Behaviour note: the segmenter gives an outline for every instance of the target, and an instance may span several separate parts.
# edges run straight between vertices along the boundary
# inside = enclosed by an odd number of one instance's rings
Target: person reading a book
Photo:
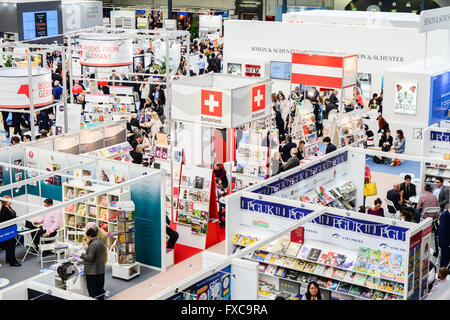
[[[37,220],[32,223],[30,221],[26,221],[25,226],[30,229],[37,229],[37,233],[34,237],[34,243],[36,248],[39,248],[40,240],[41,236],[46,238],[51,237],[55,237],[58,229],[62,228],[62,215],[59,209],[45,213],[39,220]],[[53,200],[49,198],[46,198],[43,203],[44,207],[49,208],[53,206]],[[52,253],[49,252],[43,252],[43,257]],[[37,225],[41,225],[38,228]]]
[[[97,238],[97,233],[98,229],[91,228],[86,231],[86,235],[88,242],[88,247],[86,250],[86,252],[81,254],[81,258],[84,262],[84,273],[86,277],[86,282],[88,291],[90,297],[100,300],[104,300],[104,295],[105,269],[104,258],[105,246],[101,240]]]
[[[88,222],[86,225],[85,231],[85,235],[83,236],[82,243],[85,249],[86,250],[87,250],[89,245],[89,241],[87,236],[86,234],[87,230],[92,229],[96,230],[97,234],[97,238],[103,242],[105,248],[104,249],[104,254],[103,259],[105,266],[108,258],[107,251],[108,233],[102,229],[98,227],[96,223],[94,222]]]
[[[303,297],[302,296],[302,300],[324,300],[320,291],[320,288],[317,282],[311,281],[308,285],[307,291]]]

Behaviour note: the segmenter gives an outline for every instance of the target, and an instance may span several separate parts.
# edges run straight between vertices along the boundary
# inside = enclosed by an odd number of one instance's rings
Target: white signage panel
[[[100,38],[102,37],[83,36],[79,38],[80,50],[80,64],[85,66],[102,67],[109,67],[130,65],[133,63],[132,52],[132,42],[131,38],[126,38],[122,39],[118,38],[108,37]]]
[[[412,114],[416,114],[417,96],[417,82],[397,82],[396,85],[395,97],[394,110],[397,113]]]
[[[23,108],[29,108],[30,104],[29,91],[29,87],[28,68],[0,68],[0,108],[10,108],[14,109]],[[34,107],[38,107],[47,105],[53,103],[52,86],[51,71],[43,68],[32,68],[33,102]]]
[[[450,6],[434,9],[421,11],[420,18],[419,28],[419,32],[427,32],[435,30],[444,29],[450,29]]]

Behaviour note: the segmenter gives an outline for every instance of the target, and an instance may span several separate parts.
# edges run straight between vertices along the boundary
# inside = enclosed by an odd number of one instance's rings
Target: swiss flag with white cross
[[[201,114],[204,115],[212,116],[217,117],[222,117],[222,91],[201,90]]]
[[[252,88],[252,112],[254,112],[262,110],[265,108],[265,84],[264,84]]]

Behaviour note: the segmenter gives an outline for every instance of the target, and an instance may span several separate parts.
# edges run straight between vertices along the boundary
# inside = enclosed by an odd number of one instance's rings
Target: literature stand
[[[260,297],[264,299],[270,299],[287,290],[294,297],[305,293],[308,282],[317,281],[326,298],[339,299],[390,300],[423,299],[427,294],[428,269],[430,257],[431,233],[431,219],[429,218],[417,224],[357,213],[334,208],[329,208],[311,221],[304,223],[303,239],[294,237],[292,233],[277,232],[296,220],[300,220],[313,213],[314,205],[302,205],[300,201],[284,199],[242,191],[229,196],[227,204],[231,210],[229,219],[236,219],[227,231],[230,238],[227,242],[227,255],[231,254],[238,248],[248,246],[261,239],[276,235],[276,239],[241,258],[259,263]],[[228,242],[232,243],[231,251]]]
[[[120,192],[117,190],[87,200],[79,203],[70,205],[64,208],[64,218],[63,223],[65,237],[69,241],[81,243],[84,235],[86,223],[91,221],[96,222],[97,226],[107,232],[109,237],[108,242],[108,248],[112,247],[118,235],[118,212],[117,201],[127,201],[131,200],[131,194],[128,190]],[[72,181],[63,183],[63,197],[64,201],[70,200],[106,188],[100,185],[85,186],[81,180],[74,180]]]
[[[177,230],[179,234],[178,243],[188,246],[198,248],[203,250],[219,242],[219,224],[217,208],[217,203],[214,178],[212,169],[201,168],[188,165],[183,165],[181,169],[181,174],[177,212]]]
[[[355,110],[348,113],[338,115],[333,118],[331,129],[331,137],[332,143],[338,147],[342,147],[348,145],[357,147],[361,147],[365,139],[365,133],[362,124],[362,114],[361,110]]]
[[[127,140],[125,142],[97,150],[91,153],[93,155],[103,158],[111,159],[119,161],[127,162],[131,162],[132,158],[129,153],[133,149]]]
[[[297,111],[294,118],[293,129],[292,133],[293,139],[295,139],[297,143],[302,140],[305,141],[305,145],[304,154],[305,157],[309,156],[314,155],[319,151],[318,144],[318,140],[315,123],[316,119],[312,109],[312,104],[303,104],[298,106]]]

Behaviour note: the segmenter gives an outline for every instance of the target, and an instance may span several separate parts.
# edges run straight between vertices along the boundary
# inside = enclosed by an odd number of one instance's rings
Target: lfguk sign
[[[119,66],[125,66],[133,63],[132,54],[132,42],[131,38],[124,39],[116,38],[100,38],[80,37],[79,41],[80,49],[80,64],[86,66],[110,67]]]
[[[351,218],[329,213],[324,213],[310,222],[316,224],[317,224],[343,230],[395,240],[402,241],[406,241],[406,236],[407,228],[400,227],[366,220]],[[241,209],[266,215],[271,215],[294,220],[298,220],[305,217],[314,211],[260,200],[241,197]]]
[[[30,96],[28,72],[28,68],[2,68],[0,71],[0,108],[29,108],[30,104]],[[51,79],[51,71],[43,68],[32,68],[32,82],[33,86],[32,90],[33,94],[33,103],[34,107],[38,107],[47,105],[53,102]]]
[[[444,29],[450,29],[450,7],[444,7],[440,8],[422,11],[420,15],[419,32],[427,32],[435,30]]]

